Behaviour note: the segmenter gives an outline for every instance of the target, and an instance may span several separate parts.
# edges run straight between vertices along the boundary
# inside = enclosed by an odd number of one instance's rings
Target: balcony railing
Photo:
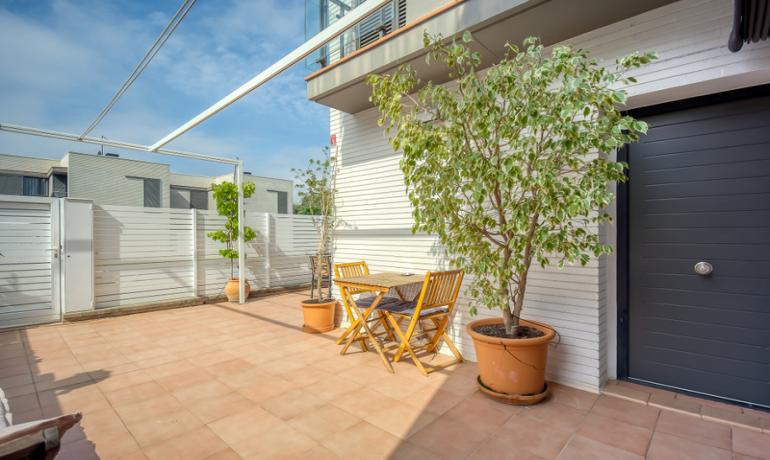
[[[406,24],[406,14],[407,0],[393,0],[355,26],[327,44],[306,59],[306,66],[312,70],[318,70],[381,38]],[[311,37],[332,24],[365,0],[306,0],[305,10],[306,24],[306,38]]]

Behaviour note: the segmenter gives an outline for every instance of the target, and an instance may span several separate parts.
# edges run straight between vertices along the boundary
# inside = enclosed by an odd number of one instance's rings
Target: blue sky
[[[58,0],[46,1],[4,0],[0,2],[0,98],[0,121],[75,133],[82,132],[119,87],[181,4],[181,0],[148,1],[128,0]],[[144,144],[153,143],[304,42],[304,0],[199,0],[187,17],[141,76],[91,135]],[[309,158],[318,156],[328,140],[328,109],[307,100],[304,78],[309,72],[301,62],[277,79],[260,88],[194,130],[168,145],[169,148],[244,158],[247,170],[257,175],[292,178],[291,167],[303,167]],[[68,150],[95,152],[99,147],[0,132],[0,153],[59,158]],[[126,157],[170,163],[174,172],[209,175],[230,172],[229,168],[208,163],[109,149]]]

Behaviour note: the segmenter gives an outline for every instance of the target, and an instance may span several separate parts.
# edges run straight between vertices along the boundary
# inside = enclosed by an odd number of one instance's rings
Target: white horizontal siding
[[[206,234],[223,228],[224,218],[211,211],[96,205],[94,213],[95,305],[100,308],[189,299],[200,296],[216,296],[222,294],[226,281],[231,277],[231,264],[217,252],[225,246],[209,238]],[[309,283],[308,255],[317,251],[317,240],[311,216],[290,216],[248,212],[243,224],[254,228],[258,237],[246,244],[246,277],[253,290],[271,287],[286,287]],[[234,269],[237,275],[237,260]]]
[[[96,308],[184,299],[194,297],[192,259],[193,235],[193,218],[190,210],[160,209],[151,209],[140,207],[98,206],[94,207],[94,295]]]
[[[685,0],[594,31],[569,41],[588,50],[607,66],[618,57],[636,51],[657,50],[660,59],[636,72],[640,82],[628,89],[638,103],[657,103],[717,90],[709,82],[724,78],[719,90],[732,89],[749,83],[743,76],[764,70],[765,83],[770,80],[770,43],[748,45],[738,54],[731,53],[725,48],[731,24],[732,2],[720,0]],[[444,268],[447,264],[434,237],[427,235],[411,235],[409,231],[413,221],[399,164],[400,154],[393,152],[383,131],[376,124],[377,114],[374,108],[353,115],[331,110],[330,129],[339,141],[341,162],[337,184],[339,192],[337,208],[341,223],[335,239],[335,263],[365,259],[373,271],[399,271],[422,272]],[[549,323],[559,331],[559,338],[551,350],[548,377],[555,381],[596,390],[607,377],[610,353],[607,347],[614,347],[614,338],[610,332],[614,317],[614,259],[605,257],[584,267],[548,268],[533,267],[524,312],[525,317]],[[465,357],[475,359],[474,348],[462,329],[471,319],[468,312],[471,299],[463,296],[450,332]],[[614,242],[614,230],[603,229],[599,232],[607,241]],[[499,314],[478,305],[480,318]]]

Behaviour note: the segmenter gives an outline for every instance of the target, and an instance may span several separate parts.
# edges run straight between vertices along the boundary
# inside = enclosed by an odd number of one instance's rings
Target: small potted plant
[[[329,250],[332,234],[337,222],[335,215],[335,194],[336,158],[330,155],[331,149],[325,148],[323,159],[311,159],[306,170],[294,170],[298,183],[296,187],[302,203],[308,208],[315,212],[314,221],[319,240],[318,250],[315,256],[316,263],[311,266],[316,284],[312,292],[317,293],[317,297],[313,297],[301,302],[304,322],[303,331],[310,333],[318,333],[327,332],[335,328],[335,316],[338,301],[332,297],[330,283],[324,288],[325,270],[331,270],[327,263],[329,259]]]
[[[234,302],[239,300],[239,278],[234,276],[234,261],[240,256],[236,247],[238,235],[238,188],[233,182],[223,182],[212,186],[212,193],[215,201],[218,214],[226,218],[224,229],[208,232],[208,237],[214,240],[225,244],[225,248],[219,250],[219,254],[230,261],[230,277],[225,286],[224,291],[228,300]],[[251,197],[255,190],[255,184],[248,182],[242,186],[244,199]],[[247,226],[243,226],[243,237],[246,242],[253,240],[256,236],[255,231]],[[248,297],[250,292],[250,286],[247,280],[244,280],[245,290],[245,296]]]
[[[646,124],[621,113],[617,107],[625,102],[626,93],[617,87],[635,81],[623,73],[653,60],[654,54],[633,54],[618,60],[615,71],[601,67],[582,50],[567,46],[556,46],[547,54],[537,38],[526,39],[523,50],[508,44],[506,57],[485,72],[480,72],[480,55],[467,47],[471,34],[465,33],[462,42],[424,37],[429,59],[446,65],[457,86],[426,84],[413,94],[420,84],[413,69],[403,66],[394,74],[367,78],[373,90],[372,101],[382,114],[379,123],[394,133],[390,140],[394,149],[403,151],[401,165],[415,220],[413,230],[435,233],[456,266],[464,268],[472,280],[466,292],[474,301],[470,313],[475,316],[477,303],[501,312],[501,317],[468,322],[466,331],[473,339],[480,372],[478,382],[483,392],[514,405],[539,402],[548,394],[545,378],[548,347],[556,333],[550,325],[521,318],[532,263],[542,266],[582,263],[611,251],[594,228],[612,219],[604,210],[615,199],[609,184],[625,180],[624,164],[596,152],[611,152],[646,132]]]

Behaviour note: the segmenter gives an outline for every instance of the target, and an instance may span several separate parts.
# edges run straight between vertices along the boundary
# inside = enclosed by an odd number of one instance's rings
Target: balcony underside
[[[370,91],[363,80],[369,73],[389,73],[405,62],[411,65],[417,72],[421,80],[442,83],[448,80],[446,69],[439,65],[429,65],[425,63],[422,39],[424,31],[449,37],[470,29],[475,39],[471,46],[481,53],[484,68],[503,57],[505,43],[520,44],[525,37],[539,36],[545,45],[551,45],[673,2],[673,0],[645,0],[627,1],[605,0],[466,0],[432,15],[428,14],[422,22],[407,24],[405,30],[382,39],[375,44],[313,74],[308,79],[308,99],[352,114],[371,107],[369,100]]]

